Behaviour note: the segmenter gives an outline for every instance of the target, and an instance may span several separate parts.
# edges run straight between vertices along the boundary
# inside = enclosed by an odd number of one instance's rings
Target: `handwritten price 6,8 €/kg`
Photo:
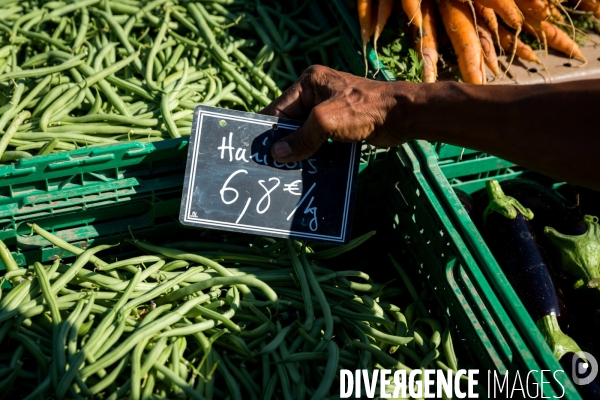
[[[281,186],[281,180],[276,177],[268,178],[268,183],[264,180],[258,180],[257,183],[264,189],[265,193],[256,204],[256,212],[263,215],[269,208],[271,204],[271,193]],[[239,197],[239,191],[230,186],[232,180],[239,174],[248,174],[248,170],[240,169],[231,174],[224,183],[220,191],[221,200],[227,205],[235,203]],[[303,196],[299,186],[302,180],[297,180],[282,186],[282,190],[296,196],[302,196],[302,197],[296,206],[287,217],[288,222],[300,207],[301,208],[316,185],[315,181]],[[318,230],[317,207],[312,206],[315,196],[311,196],[303,211],[306,214],[312,214],[309,224],[309,228],[314,232]],[[242,211],[236,221],[237,225],[251,204],[252,198],[249,196]],[[225,197],[234,196],[229,200]],[[229,192],[229,196],[225,195]]]
[[[303,195],[300,185],[303,180],[296,180],[290,183],[285,183],[282,185],[281,179],[276,177],[272,177],[267,180],[258,180],[257,184],[261,186],[265,193],[258,201],[255,206],[257,214],[264,214],[269,208],[271,204],[271,194],[278,188],[294,196],[302,196],[295,208],[291,211],[287,217],[288,222],[305,203],[307,203],[303,209],[304,214],[313,215],[308,224],[311,231],[315,232],[318,228],[317,207],[313,206],[314,196],[308,198],[310,194],[316,186],[316,182],[312,184],[308,190]],[[221,200],[227,205],[236,203],[239,197],[239,193],[235,186],[235,177],[239,179],[248,174],[248,170],[242,168],[235,171],[230,175],[224,183],[220,191]],[[222,145],[217,148],[221,151],[221,159],[229,159],[229,162],[234,162],[234,153],[235,155],[235,161],[246,163],[251,161],[246,158],[246,149],[233,147],[233,133],[230,133],[228,137],[223,137],[222,141]],[[256,152],[250,156],[250,159],[268,166],[267,157]],[[248,209],[252,201],[252,197],[248,197],[244,207],[236,221],[236,225],[240,221]],[[276,163],[273,159],[274,167],[278,169],[293,169],[297,167],[296,162],[293,165]],[[313,159],[306,160],[310,167],[309,174],[314,174],[318,171],[313,164]],[[262,143],[262,148],[269,149],[268,137]]]

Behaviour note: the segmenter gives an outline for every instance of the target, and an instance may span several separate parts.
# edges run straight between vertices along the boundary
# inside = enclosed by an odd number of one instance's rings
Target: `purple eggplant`
[[[559,361],[565,372],[569,376],[576,374],[577,378],[588,378],[591,368],[582,368],[585,363],[583,359],[573,352],[567,352]],[[584,385],[577,385],[578,391],[583,400],[600,400],[600,386],[594,381],[592,381]]]
[[[583,216],[579,207],[572,205],[574,194],[570,195],[571,200],[567,201],[561,194],[539,183],[523,179],[515,179],[504,183],[502,189],[506,195],[515,198],[521,204],[532,211],[535,216],[530,222],[538,239],[538,245],[547,252],[547,256],[552,257],[552,264],[561,266],[563,270],[575,278],[580,280],[577,286],[597,287],[600,282],[600,228],[595,217]],[[556,271],[549,269],[556,284],[560,274]],[[563,189],[563,193],[569,193],[567,189]]]
[[[546,226],[551,226],[559,232],[568,235],[579,235],[584,234],[587,230],[582,214],[578,207],[570,207],[566,199],[556,191],[541,184],[533,181],[522,179],[513,179],[502,184],[502,188],[505,194],[518,200],[520,204],[532,211],[535,216],[531,223],[537,232],[542,232]]]
[[[483,214],[483,234],[487,244],[522,302],[553,351],[555,358],[560,359],[566,351],[579,351],[577,344],[560,330],[557,318],[560,314],[559,303],[551,276],[546,265],[547,261],[537,244],[535,234],[530,222],[534,214],[515,199],[505,195],[498,181],[491,180],[486,183],[487,193],[490,201]]]

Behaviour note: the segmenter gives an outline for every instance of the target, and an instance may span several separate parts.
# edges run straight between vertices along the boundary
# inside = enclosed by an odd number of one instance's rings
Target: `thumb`
[[[271,149],[271,154],[274,159],[281,163],[286,163],[298,161],[305,159],[314,154],[327,139],[327,135],[321,125],[317,123],[316,119],[312,111],[308,118],[301,127],[297,130],[281,139],[274,144]]]

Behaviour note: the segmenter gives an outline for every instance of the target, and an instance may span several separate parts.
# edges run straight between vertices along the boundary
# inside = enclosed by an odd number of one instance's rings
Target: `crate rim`
[[[437,154],[430,143],[426,141],[418,140],[412,143],[412,147],[426,166],[425,171],[437,194],[436,198],[441,198],[443,206],[456,228],[469,252],[473,256],[483,272],[497,297],[502,301],[504,309],[510,313],[511,320],[516,326],[528,345],[528,349],[547,366],[553,371],[564,370],[552,353],[544,338],[515,292],[481,235],[467,214],[447,179],[439,167]],[[564,398],[571,399],[582,399],[569,378],[560,382],[566,385]]]

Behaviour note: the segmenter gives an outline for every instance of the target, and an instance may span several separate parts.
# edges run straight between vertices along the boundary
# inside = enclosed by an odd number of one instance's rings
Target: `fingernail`
[[[272,147],[272,154],[274,158],[279,159],[284,159],[290,157],[292,154],[292,150],[287,141],[277,141]]]

